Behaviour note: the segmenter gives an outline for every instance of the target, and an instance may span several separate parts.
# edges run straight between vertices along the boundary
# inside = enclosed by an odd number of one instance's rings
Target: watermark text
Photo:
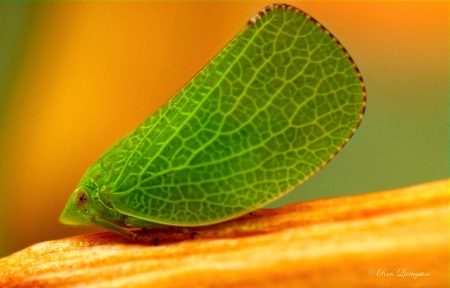
[[[402,278],[410,277],[416,279],[419,277],[429,277],[430,273],[429,272],[419,271],[409,271],[408,269],[404,268],[400,268],[396,270],[392,270],[387,268],[377,268],[379,269],[370,268],[368,271],[368,275],[372,277],[404,277]]]

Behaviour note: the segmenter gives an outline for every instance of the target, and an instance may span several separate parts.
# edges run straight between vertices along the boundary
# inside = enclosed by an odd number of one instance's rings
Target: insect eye
[[[76,195],[75,196],[75,204],[79,207],[81,207],[87,204],[88,200],[85,192],[83,191],[78,191]]]

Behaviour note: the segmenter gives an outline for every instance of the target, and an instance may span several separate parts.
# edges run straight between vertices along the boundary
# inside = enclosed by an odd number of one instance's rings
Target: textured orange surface
[[[139,230],[140,242],[136,243],[110,232],[95,234],[39,243],[0,260],[0,283],[9,287],[58,287],[76,285],[87,287],[178,287],[182,286],[223,287],[403,287],[449,287],[449,179],[404,188],[359,196],[328,199],[295,204],[272,210],[259,210],[244,217],[216,225],[192,229],[177,228]]]

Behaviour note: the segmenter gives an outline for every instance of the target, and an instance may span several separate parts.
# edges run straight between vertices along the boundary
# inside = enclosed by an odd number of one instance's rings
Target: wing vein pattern
[[[347,52],[334,36],[309,15],[288,5],[273,5],[260,12],[223,50],[172,98],[131,133],[98,160],[109,185],[107,189],[110,204],[121,213],[158,223],[185,226],[204,225],[221,221],[246,213],[290,191],[320,169],[344,146],[359,124],[365,107],[365,93],[361,75]]]

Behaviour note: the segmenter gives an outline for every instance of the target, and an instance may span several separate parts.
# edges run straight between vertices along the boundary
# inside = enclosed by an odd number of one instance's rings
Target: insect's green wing
[[[118,212],[158,223],[186,226],[203,225],[218,222],[241,215],[271,201],[293,189],[326,164],[350,138],[361,120],[365,104],[365,94],[361,76],[345,49],[323,26],[302,11],[287,5],[272,5],[262,11],[198,74],[168,102],[100,159],[108,174],[107,188],[104,195]]]

